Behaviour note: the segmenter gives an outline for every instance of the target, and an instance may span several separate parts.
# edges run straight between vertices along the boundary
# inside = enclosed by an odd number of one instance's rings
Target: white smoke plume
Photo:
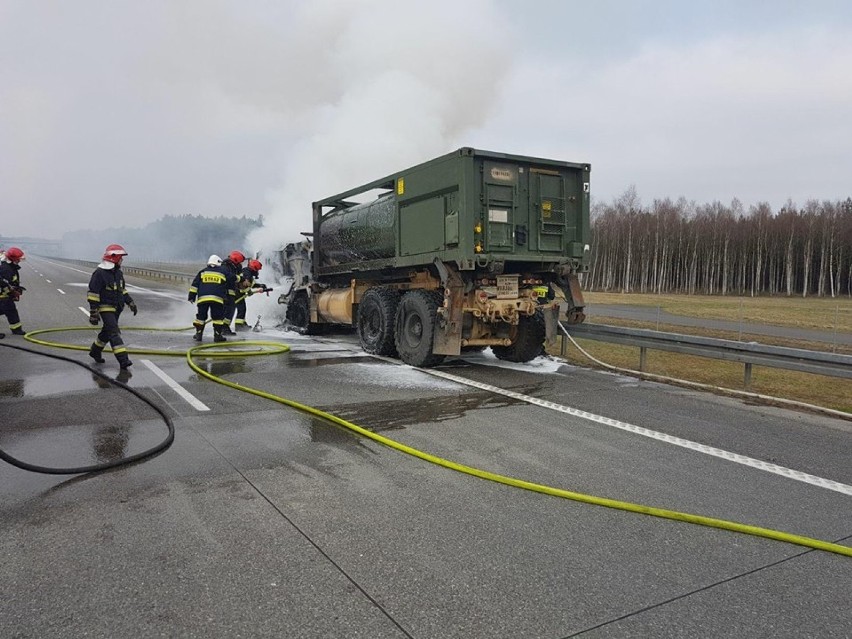
[[[372,0],[357,2],[325,1],[306,3],[294,17],[296,37],[287,45],[295,58],[302,50],[317,53],[282,72],[292,74],[285,83],[297,92],[290,113],[299,126],[284,162],[280,186],[269,191],[270,213],[265,217],[264,226],[251,236],[249,250],[266,252],[278,249],[283,243],[301,239],[299,232],[311,230],[311,202],[357,186],[464,145],[464,132],[483,121],[496,99],[510,66],[511,30],[494,4],[487,0],[457,2],[446,0],[424,3]]]

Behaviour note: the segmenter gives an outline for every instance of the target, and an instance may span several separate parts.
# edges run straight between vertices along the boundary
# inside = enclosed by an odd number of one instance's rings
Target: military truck
[[[432,366],[464,351],[489,347],[499,359],[524,363],[541,354],[545,340],[555,338],[561,306],[563,320],[573,324],[584,321],[584,301],[577,275],[588,270],[590,165],[463,148],[454,152],[313,203],[313,229],[302,242],[289,244],[280,252],[282,267],[294,285],[277,300],[286,306],[286,322],[297,331],[314,335],[330,325],[344,325],[356,329],[363,350],[371,354],[396,357],[413,366]]]

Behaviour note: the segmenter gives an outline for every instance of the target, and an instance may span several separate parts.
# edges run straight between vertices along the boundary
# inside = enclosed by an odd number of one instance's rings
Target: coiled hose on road
[[[161,355],[185,355],[187,363],[194,372],[210,380],[233,389],[259,396],[321,418],[395,450],[439,466],[482,479],[530,491],[579,502],[740,533],[784,542],[804,547],[852,557],[852,547],[776,530],[725,520],[590,495],[535,483],[471,467],[429,454],[378,434],[327,412],[292,400],[226,380],[199,367],[193,360],[194,356],[211,357],[236,357],[282,353],[290,350],[286,345],[276,342],[245,342],[199,345],[182,352],[155,350],[127,350],[131,353],[145,353]],[[28,333],[26,339],[44,345],[86,351],[85,347],[34,339],[36,334],[74,330],[92,330],[88,327],[49,329]],[[253,346],[259,350],[250,351],[222,351],[228,344],[243,347]],[[164,330],[160,329],[139,329],[133,330]],[[86,368],[91,368],[83,364],[74,362]],[[173,439],[173,427],[169,434]]]

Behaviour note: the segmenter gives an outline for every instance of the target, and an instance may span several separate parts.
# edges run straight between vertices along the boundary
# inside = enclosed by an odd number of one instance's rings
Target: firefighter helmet
[[[213,254],[208,258],[207,265],[210,266],[220,266],[222,263],[222,259],[217,255]]]
[[[230,260],[236,264],[242,264],[246,259],[244,254],[237,250],[231,252],[228,256]]]
[[[107,246],[103,255],[103,260],[118,264],[121,262],[122,258],[128,254],[122,246],[118,244],[111,244]]]
[[[248,261],[248,268],[254,271],[260,271],[262,268],[262,263],[257,260],[253,259]]]
[[[11,247],[5,251],[5,259],[9,262],[16,264],[25,259],[24,252],[20,248],[16,247]]]

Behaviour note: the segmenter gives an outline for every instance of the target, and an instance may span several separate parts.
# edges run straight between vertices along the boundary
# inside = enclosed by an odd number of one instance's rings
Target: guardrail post
[[[566,337],[563,333],[560,337],[561,337],[560,356],[564,358],[566,357],[567,351],[566,341]]]
[[[639,370],[643,372],[645,371],[647,350],[645,346],[640,347],[640,351]]]
[[[748,390],[750,388],[752,375],[752,364],[747,361],[744,365],[744,389]]]

